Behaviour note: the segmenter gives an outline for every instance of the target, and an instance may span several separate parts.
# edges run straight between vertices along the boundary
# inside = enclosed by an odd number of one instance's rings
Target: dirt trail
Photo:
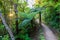
[[[58,40],[56,36],[48,27],[49,26],[47,26],[42,23],[43,30],[44,32],[45,40]]]
[[[55,35],[49,27],[42,23],[41,25],[42,27],[43,32],[45,39],[46,40],[58,40],[57,36]],[[40,34],[39,30],[38,32],[34,39],[32,40],[41,40],[39,39],[37,38],[41,35],[38,34]],[[39,25],[39,19],[38,19],[36,21]]]

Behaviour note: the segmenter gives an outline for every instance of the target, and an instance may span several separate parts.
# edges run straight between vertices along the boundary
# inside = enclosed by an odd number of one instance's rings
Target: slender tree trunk
[[[18,35],[18,30],[19,32],[18,27],[18,19],[17,8],[17,4],[14,4],[14,9],[16,17],[16,22],[15,20],[16,28],[16,32]]]
[[[33,18],[31,21],[32,26],[33,28],[34,23],[33,22]]]
[[[39,12],[39,23],[41,27],[41,12]]]
[[[5,27],[9,34],[11,38],[11,40],[15,40],[14,36],[11,29],[9,27],[6,23],[6,22],[3,16],[2,17],[2,13],[0,13],[0,16]]]

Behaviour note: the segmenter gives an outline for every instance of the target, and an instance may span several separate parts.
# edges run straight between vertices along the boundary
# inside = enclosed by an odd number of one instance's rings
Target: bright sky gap
[[[28,7],[33,8],[33,6],[35,2],[35,0],[27,0],[28,4]]]

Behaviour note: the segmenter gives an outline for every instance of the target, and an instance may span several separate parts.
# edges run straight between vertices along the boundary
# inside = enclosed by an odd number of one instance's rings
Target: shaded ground
[[[44,31],[42,32],[39,30],[37,30],[34,37],[32,37],[32,40],[58,40],[57,36],[52,32],[52,30],[48,28],[48,26],[46,26],[45,24],[41,24],[42,25],[42,30]],[[39,22],[38,20],[36,20],[38,24]],[[42,34],[43,36],[41,36]],[[41,39],[41,37],[43,38]],[[43,36],[45,36],[43,37]],[[44,38],[45,37],[45,39]],[[44,34],[44,35],[43,34]]]
[[[43,29],[45,38],[47,40],[58,40],[56,36],[48,27],[49,26],[47,26],[43,24],[42,25]]]

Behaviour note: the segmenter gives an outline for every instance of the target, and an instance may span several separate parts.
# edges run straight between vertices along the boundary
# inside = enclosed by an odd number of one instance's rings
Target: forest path
[[[50,28],[46,25],[42,23],[41,24],[42,28],[43,32],[42,32],[44,36],[45,40],[58,40],[57,36],[56,36]],[[33,40],[42,40],[38,38],[41,38],[39,37],[41,32],[39,30],[36,36]],[[37,18],[36,22],[39,23],[39,20]]]
[[[49,29],[49,27],[42,23],[43,30],[44,32],[45,40],[58,40],[56,36],[52,31],[52,30]]]

